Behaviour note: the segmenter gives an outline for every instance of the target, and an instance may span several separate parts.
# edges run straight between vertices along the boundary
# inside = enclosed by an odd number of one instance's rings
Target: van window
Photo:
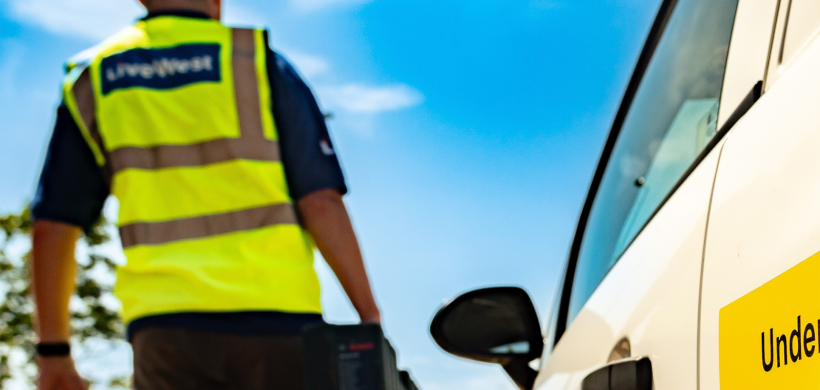
[[[592,206],[577,261],[568,308],[567,325],[573,320],[605,275],[643,227],[689,167],[715,134],[719,101],[730,39],[738,0],[679,0],[660,39],[637,90],[617,139]]]

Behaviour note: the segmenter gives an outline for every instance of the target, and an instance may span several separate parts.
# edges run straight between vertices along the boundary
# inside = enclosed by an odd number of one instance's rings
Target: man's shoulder
[[[302,78],[301,77],[295,68],[287,58],[279,52],[269,47],[268,49],[268,58],[270,71],[276,72],[278,76],[288,78],[295,79],[301,82]]]
[[[268,52],[268,73],[275,102],[280,104],[285,100],[291,104],[297,104],[306,109],[315,103],[315,99],[309,87],[297,70],[285,56],[269,47]]]

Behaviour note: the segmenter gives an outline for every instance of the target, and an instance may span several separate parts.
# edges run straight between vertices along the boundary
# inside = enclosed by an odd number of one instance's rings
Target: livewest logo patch
[[[196,83],[221,81],[220,56],[220,44],[187,44],[169,48],[155,49],[134,49],[104,58],[101,65],[102,75],[102,94],[106,95],[116,90],[138,87],[161,90],[177,88]]]

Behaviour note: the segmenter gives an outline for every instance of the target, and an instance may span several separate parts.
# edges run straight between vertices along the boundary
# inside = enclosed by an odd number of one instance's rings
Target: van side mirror
[[[527,365],[530,361],[541,356],[544,345],[540,327],[535,308],[529,296],[523,289],[516,287],[496,287],[476,290],[464,294],[447,303],[437,312],[432,321],[430,331],[433,338],[442,349],[453,355],[472,360],[500,364],[519,387],[524,390],[528,390],[532,388],[537,372]]]

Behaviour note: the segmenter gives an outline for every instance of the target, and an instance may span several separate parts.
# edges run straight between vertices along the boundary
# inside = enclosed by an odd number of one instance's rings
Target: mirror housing
[[[529,367],[529,362],[541,356],[544,344],[539,321],[533,304],[529,296],[523,289],[516,287],[494,287],[470,291],[454,299],[440,308],[432,320],[430,331],[433,338],[442,349],[453,355],[472,360],[500,364],[519,387],[524,390],[528,390],[532,388],[537,372]]]

